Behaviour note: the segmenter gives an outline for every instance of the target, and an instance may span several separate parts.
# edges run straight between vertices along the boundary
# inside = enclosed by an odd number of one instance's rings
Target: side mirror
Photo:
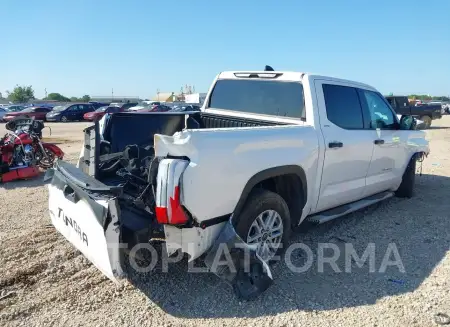
[[[402,115],[401,119],[400,120],[400,130],[412,130],[416,129],[417,122],[415,118],[413,116],[409,115]]]

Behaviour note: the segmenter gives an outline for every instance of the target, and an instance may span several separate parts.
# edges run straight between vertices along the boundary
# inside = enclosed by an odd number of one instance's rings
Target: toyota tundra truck
[[[254,281],[261,276],[272,279],[268,262],[284,250],[293,228],[306,223],[320,224],[394,196],[410,198],[413,194],[417,162],[430,152],[424,131],[415,130],[415,119],[410,116],[398,117],[384,97],[374,88],[368,85],[347,80],[298,72],[270,71],[221,72],[213,82],[200,112],[134,113],[116,113],[86,129],[84,145],[77,166],[59,159],[47,173],[50,217],[54,227],[112,281],[124,276],[124,257],[132,256],[135,245],[164,240],[168,256],[180,251],[193,260],[203,256],[208,263],[212,254],[216,255],[220,244],[244,244],[259,267],[242,274],[223,270],[215,273],[228,280],[239,294],[255,295],[269,284],[259,285]],[[233,255],[241,252],[232,250]]]

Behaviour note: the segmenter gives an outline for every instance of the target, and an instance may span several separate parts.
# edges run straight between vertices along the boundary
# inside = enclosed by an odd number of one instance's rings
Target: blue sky
[[[0,45],[0,92],[11,89],[17,84],[33,85],[37,97],[44,97],[44,89],[68,96],[97,95],[109,95],[114,87],[114,95],[152,97],[158,88],[162,91],[178,91],[184,84],[194,84],[197,91],[206,91],[216,74],[225,70],[259,70],[268,64],[279,70],[305,71],[351,79],[371,84],[384,93],[426,93],[440,95],[450,95],[450,0],[346,1],[281,1],[253,0],[203,1],[71,0],[46,0],[32,1],[0,0],[0,29],[2,33]]]

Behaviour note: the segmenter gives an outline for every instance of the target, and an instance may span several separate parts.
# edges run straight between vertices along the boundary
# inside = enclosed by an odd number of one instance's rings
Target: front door
[[[363,105],[367,110],[370,117],[370,127],[375,133],[373,154],[366,181],[366,196],[388,190],[394,190],[400,183],[406,163],[410,160],[408,157],[409,153],[406,148],[407,144],[408,131],[399,130],[399,123],[396,115],[380,93],[362,89],[360,94],[363,101]]]
[[[315,81],[319,110],[320,124],[325,144],[325,152],[319,198],[315,212],[321,211],[358,200],[364,197],[366,177],[371,161],[374,144],[374,131],[367,128],[357,88],[342,83],[323,81]]]

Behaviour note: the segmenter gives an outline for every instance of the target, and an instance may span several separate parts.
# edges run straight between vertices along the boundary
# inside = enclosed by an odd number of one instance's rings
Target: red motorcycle
[[[44,126],[43,122],[32,118],[19,117],[5,124],[5,128],[9,131],[0,141],[0,182],[7,182],[19,179],[27,179],[39,175],[39,167],[45,169],[52,167],[56,158],[62,159],[64,155],[63,151],[59,147],[54,144],[42,142],[41,139]]]

